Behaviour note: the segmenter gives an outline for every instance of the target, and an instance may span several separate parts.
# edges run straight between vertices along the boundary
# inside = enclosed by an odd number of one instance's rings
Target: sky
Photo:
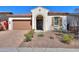
[[[31,13],[31,10],[39,6],[0,6],[0,12],[11,12],[15,14],[24,14]],[[50,11],[65,12],[74,13],[74,9],[77,8],[79,8],[79,6],[41,6],[49,10]]]

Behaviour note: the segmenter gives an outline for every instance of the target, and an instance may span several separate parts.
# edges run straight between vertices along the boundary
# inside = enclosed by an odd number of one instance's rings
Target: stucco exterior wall
[[[67,16],[62,16],[62,31],[63,31],[67,32]]]
[[[42,15],[43,17],[43,31],[51,31],[52,22],[52,18],[55,17],[62,17],[62,29],[63,31],[67,31],[67,16],[55,15],[49,16],[48,14],[48,10],[40,7],[38,8],[37,8],[33,10],[32,11],[32,29],[38,30],[36,28],[36,18],[38,15]],[[55,27],[57,29],[61,28],[60,27],[56,25],[54,25],[53,28],[54,31]]]

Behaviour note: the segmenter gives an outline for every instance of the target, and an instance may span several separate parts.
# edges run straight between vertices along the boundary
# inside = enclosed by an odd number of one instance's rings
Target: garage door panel
[[[31,30],[31,21],[29,20],[22,20],[24,21],[18,20],[14,20],[13,23],[13,29],[16,30]]]

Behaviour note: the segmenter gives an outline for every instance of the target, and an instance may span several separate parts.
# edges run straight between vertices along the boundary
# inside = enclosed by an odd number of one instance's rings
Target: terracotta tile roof
[[[48,12],[48,15],[69,15],[69,13],[59,12]]]
[[[31,14],[14,14],[10,15],[6,15],[9,17],[31,17],[33,15]]]

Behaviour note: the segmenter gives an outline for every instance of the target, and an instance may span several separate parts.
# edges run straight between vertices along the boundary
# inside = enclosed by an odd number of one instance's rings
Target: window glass
[[[58,25],[58,18],[60,17],[54,17],[54,25]]]

